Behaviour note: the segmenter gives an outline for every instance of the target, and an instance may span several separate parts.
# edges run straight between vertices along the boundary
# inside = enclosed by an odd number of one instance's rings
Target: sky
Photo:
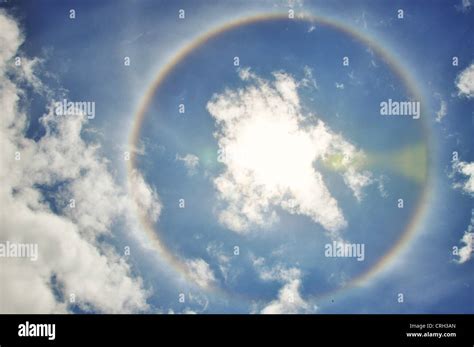
[[[474,4],[469,1],[238,1],[7,1],[0,2],[0,87],[1,123],[0,313],[296,313],[319,314],[346,313],[474,313],[473,283],[474,213]]]

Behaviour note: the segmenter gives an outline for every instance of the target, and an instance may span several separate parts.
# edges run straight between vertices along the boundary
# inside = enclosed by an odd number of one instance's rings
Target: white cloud
[[[308,66],[304,66],[303,70],[304,74],[304,77],[298,82],[298,86],[309,87],[311,87],[317,90],[319,89],[317,82],[314,76],[313,75],[313,69]]]
[[[308,313],[314,311],[314,307],[311,308],[310,304],[303,299],[300,293],[301,285],[301,271],[294,267],[286,267],[280,264],[270,268],[265,266],[265,260],[262,258],[253,258],[253,264],[258,273],[260,278],[265,281],[277,281],[283,284],[278,293],[277,298],[264,306],[259,312],[263,314],[285,314]]]
[[[452,163],[452,172],[450,177],[453,178],[455,174],[466,176],[468,178],[459,181],[455,181],[453,185],[454,188],[459,189],[468,194],[474,197],[474,162],[464,162],[457,160]],[[463,263],[467,261],[471,258],[474,248],[474,208],[471,212],[471,218],[470,223],[467,228],[461,240],[461,242],[465,245],[459,249],[459,256],[458,263]]]
[[[188,175],[192,175],[196,174],[198,166],[199,166],[199,159],[200,158],[195,155],[191,154],[187,154],[183,156],[181,156],[178,154],[176,154],[176,160],[179,161],[183,162],[184,165],[187,170],[188,174]]]
[[[353,70],[348,73],[349,81],[349,83],[352,85],[359,86],[363,83],[362,82],[360,78],[356,77],[356,75]]]
[[[456,9],[462,12],[466,13],[470,11],[472,7],[472,5],[471,0],[461,0],[461,1],[459,5],[455,5]]]
[[[378,190],[381,196],[381,197],[386,198],[389,196],[385,186],[386,182],[388,179],[386,176],[382,175],[376,180],[378,184],[377,185]]]
[[[218,265],[220,271],[226,282],[229,280],[229,276],[231,268],[230,265],[231,260],[231,256],[226,252],[224,250],[223,244],[215,242],[210,242],[206,248],[207,253],[212,257],[213,257],[215,261]]]
[[[367,14],[365,11],[361,11],[363,12],[355,18],[355,23],[362,27],[362,28],[367,29],[368,25],[367,18]]]
[[[469,194],[474,196],[474,162],[463,162],[458,160],[453,162],[452,167],[453,173],[450,175],[459,174],[463,176],[467,176],[467,178],[460,181],[456,181],[453,185],[455,189],[460,189]]]
[[[193,315],[198,314],[197,312],[188,308],[186,309],[181,313],[184,314],[189,315]]]
[[[342,83],[335,82],[335,85],[337,89],[344,89],[344,84]]]
[[[189,297],[189,301],[188,302],[193,305],[194,309],[195,312],[199,314],[200,313],[206,312],[209,306],[209,300],[206,294],[200,293],[201,292],[192,293],[194,292],[189,292],[188,297]]]
[[[1,33],[0,40],[2,49],[0,52],[0,71],[4,72],[6,68],[7,63],[11,63],[10,59],[12,59],[16,54],[19,47],[23,42],[24,38],[19,28],[14,19],[8,17],[4,10],[0,10],[0,23]]]
[[[2,121],[0,128],[1,147],[0,158],[1,163],[0,214],[2,239],[17,242],[38,244],[39,253],[37,261],[33,262],[18,258],[4,258],[0,270],[0,281],[2,288],[0,299],[0,313],[35,313],[68,312],[70,295],[74,294],[77,305],[83,309],[104,312],[139,312],[148,309],[147,299],[148,295],[140,278],[133,276],[129,265],[108,244],[99,241],[99,236],[110,232],[112,223],[129,209],[131,202],[110,173],[107,161],[100,155],[98,146],[84,142],[80,135],[87,118],[80,114],[66,117],[57,117],[50,111],[40,119],[47,133],[37,141],[24,137],[29,117],[21,99],[27,94],[16,84],[26,82],[41,92],[48,90],[41,83],[29,59],[22,56],[22,65],[28,67],[13,71],[12,58],[16,56],[23,39],[15,20],[0,11],[0,73]],[[54,196],[46,195],[41,186],[47,187],[60,186]],[[69,206],[70,198],[75,200],[75,208]],[[54,294],[57,288],[63,294],[59,297]],[[21,155],[20,160],[14,160],[17,152]],[[51,208],[54,202],[56,209]]]
[[[215,120],[217,128],[215,135],[224,158],[225,171],[213,180],[223,206],[219,213],[219,221],[232,230],[243,233],[247,232],[252,226],[267,227],[278,221],[277,205],[290,213],[308,216],[333,234],[345,227],[347,223],[337,202],[331,195],[320,172],[315,169],[314,163],[318,161],[331,161],[333,157],[342,157],[340,165],[346,182],[357,197],[361,195],[361,188],[369,182],[368,173],[359,173],[353,166],[354,158],[363,154],[341,136],[331,131],[324,122],[311,115],[314,125],[301,125],[309,118],[302,114],[296,82],[291,76],[283,72],[275,72],[273,81],[267,81],[246,70],[240,72],[241,78],[249,84],[246,88],[235,90],[226,90],[221,94],[214,95],[207,105],[208,110]]]
[[[456,261],[461,264],[466,262],[471,259],[472,255],[474,251],[474,209],[472,209],[471,214],[471,218],[470,223],[467,228],[460,242],[465,245],[459,249],[458,252],[459,259]]]
[[[270,303],[261,310],[261,314],[288,314],[307,313],[312,311],[309,304],[303,300],[299,292],[301,284],[301,279],[293,279],[284,285],[280,290],[278,294],[278,298]]]
[[[265,281],[271,281],[288,282],[296,278],[300,278],[301,274],[300,270],[296,268],[289,268],[279,264],[273,267],[269,267],[265,265],[265,259],[261,257],[255,258],[255,256],[252,260],[253,265],[257,271],[260,278]]]
[[[441,121],[447,114],[447,102],[444,100],[440,100],[440,109],[437,111],[435,121],[437,122],[441,122]]]
[[[299,8],[303,7],[304,3],[304,0],[288,0],[288,5],[290,8],[301,7]]]
[[[132,199],[127,200],[128,205],[131,205],[149,220],[153,222],[157,221],[161,213],[162,205],[157,193],[155,189],[150,187],[145,181],[142,175],[136,170],[135,170],[129,174],[128,189],[132,198]]]
[[[465,12],[466,11],[467,11],[471,9],[472,4],[470,0],[462,0],[462,6]]]
[[[190,278],[198,285],[203,288],[207,288],[213,285],[216,281],[214,274],[208,263],[202,259],[192,259],[186,260],[187,272]]]
[[[474,63],[470,63],[472,64],[464,70],[457,76],[456,81],[456,86],[458,90],[458,95],[461,96],[469,98],[473,98],[474,96]]]
[[[345,184],[353,191],[354,195],[358,201],[361,201],[363,197],[363,189],[367,186],[373,183],[372,174],[368,171],[361,172],[357,172],[354,168],[349,168],[343,175]]]
[[[244,81],[248,81],[248,80],[257,78],[257,76],[253,73],[249,67],[243,67],[238,69],[239,78],[243,80]]]

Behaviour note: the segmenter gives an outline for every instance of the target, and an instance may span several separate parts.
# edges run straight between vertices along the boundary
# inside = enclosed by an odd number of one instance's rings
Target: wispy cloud
[[[304,66],[303,70],[304,74],[304,78],[300,80],[297,85],[299,86],[306,87],[311,87],[317,90],[319,89],[316,79],[313,73],[313,69],[308,66]]]
[[[176,161],[182,161],[184,165],[187,170],[188,175],[192,176],[192,175],[196,174],[199,164],[199,159],[200,158],[195,155],[191,154],[187,154],[183,156],[181,156],[178,154],[176,154]]]
[[[438,111],[436,112],[436,116],[435,121],[437,122],[441,122],[441,121],[447,114],[447,103],[445,100],[441,99],[440,100],[440,107]]]
[[[460,11],[464,13],[468,13],[472,8],[472,4],[471,0],[460,0],[460,3],[456,5],[455,6],[458,11]]]

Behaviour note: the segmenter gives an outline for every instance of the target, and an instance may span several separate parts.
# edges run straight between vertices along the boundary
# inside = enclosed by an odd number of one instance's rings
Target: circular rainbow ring
[[[163,66],[140,102],[134,119],[129,137],[129,148],[136,148],[145,115],[154,95],[161,84],[178,63],[182,62],[193,50],[217,36],[238,27],[269,20],[282,19],[288,19],[288,13],[269,13],[249,16],[238,19],[232,20],[227,23],[207,32],[179,50],[171,60]],[[363,273],[353,278],[344,286],[330,292],[315,296],[314,299],[321,299],[329,295],[333,296],[337,292],[353,287],[362,285],[382,272],[411,241],[425,216],[427,202],[431,193],[429,181],[430,177],[428,169],[428,173],[424,183],[423,191],[411,219],[402,234],[392,248],[381,257],[373,266]],[[390,52],[372,39],[350,27],[335,20],[306,13],[298,16],[291,20],[298,20],[329,27],[353,38],[372,49],[376,55],[383,60],[400,79],[407,90],[414,99],[420,101],[423,109],[423,95],[410,74],[393,56]],[[177,271],[190,281],[188,269],[183,260],[170,252],[159,238],[153,224],[142,211],[137,211],[141,226],[146,233],[152,247]],[[136,170],[136,156],[133,151],[127,164],[127,173],[129,180]],[[432,148],[430,132],[427,124],[426,117],[422,117],[422,126],[427,144],[426,149]],[[217,286],[205,289],[221,293],[227,297],[241,296],[240,294],[227,292]],[[132,198],[136,198],[131,183],[130,186]],[[426,164],[430,167],[430,159]],[[430,158],[428,152],[426,157]]]

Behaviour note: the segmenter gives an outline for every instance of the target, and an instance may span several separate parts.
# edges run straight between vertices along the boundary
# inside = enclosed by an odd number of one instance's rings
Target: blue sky
[[[4,259],[7,279],[0,304],[1,312],[300,313],[472,313],[474,276],[472,255],[474,174],[474,46],[473,7],[469,2],[351,1],[199,1],[19,1],[2,4],[1,17],[3,47],[1,69],[5,148],[2,175],[5,181],[2,241],[38,243],[40,260]],[[290,9],[297,15],[318,15],[322,20],[278,18],[239,25],[213,36],[170,66],[181,50],[229,22],[262,14],[287,14]],[[73,116],[57,116],[50,105],[62,100],[95,102],[95,118],[87,120],[76,109]],[[421,117],[380,115],[380,102],[390,100],[421,102]],[[333,242],[365,245],[364,260],[326,257],[324,249]],[[372,276],[354,284],[354,280],[380,262],[410,228],[409,240]],[[130,143],[137,116],[147,94],[152,96],[136,139]],[[171,67],[156,90],[149,90],[164,67]],[[221,149],[237,152],[226,161],[217,159]],[[131,152],[135,165],[131,171],[124,152]],[[185,19],[178,19],[178,9],[185,9]],[[183,115],[177,111],[181,102],[187,108]],[[17,151],[23,156],[19,162],[12,159]],[[461,256],[453,254],[453,246],[463,251]],[[344,55],[350,58],[349,66],[342,65]],[[15,57],[22,57],[22,65],[14,65]],[[240,57],[239,67],[233,64],[234,56]],[[130,57],[130,66],[124,66],[124,57]],[[396,207],[401,197],[405,208]],[[70,198],[78,204],[70,209]],[[185,209],[178,205],[185,198]]]

